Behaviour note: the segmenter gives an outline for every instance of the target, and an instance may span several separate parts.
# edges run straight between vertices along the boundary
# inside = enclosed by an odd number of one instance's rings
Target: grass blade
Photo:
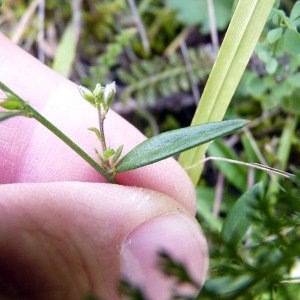
[[[65,77],[68,78],[71,71],[76,52],[76,46],[77,46],[75,37],[74,32],[73,24],[71,22],[67,27],[63,35],[58,48],[55,59],[52,66],[53,70]]]
[[[222,120],[232,97],[253,51],[264,26],[275,0],[240,0],[238,4],[215,63],[207,83],[200,102],[191,125],[220,121]],[[194,165],[203,158],[208,145],[203,145],[181,154],[179,161],[184,168]],[[195,185],[196,185],[202,172],[202,168],[197,167],[188,169],[188,173]]]

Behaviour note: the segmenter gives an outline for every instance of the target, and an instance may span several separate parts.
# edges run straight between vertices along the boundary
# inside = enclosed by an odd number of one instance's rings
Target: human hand
[[[117,284],[120,276],[124,276],[144,291],[149,299],[169,299],[176,285],[173,279],[164,277],[157,266],[157,251],[164,250],[173,258],[184,263],[192,278],[202,286],[208,266],[207,245],[202,232],[194,218],[195,210],[195,197],[194,188],[183,170],[172,158],[143,168],[117,175],[118,185],[109,184],[73,151],[34,120],[18,117],[0,124],[0,219],[0,297],[38,299],[82,299],[90,292],[104,299],[118,299]],[[26,100],[91,155],[98,141],[87,129],[97,122],[94,109],[83,101],[75,85],[54,73],[0,35],[0,80]],[[109,112],[105,125],[107,144],[114,148],[124,143],[124,154],[144,139],[143,135],[114,112]],[[179,292],[196,295],[197,291],[193,286],[178,285]]]

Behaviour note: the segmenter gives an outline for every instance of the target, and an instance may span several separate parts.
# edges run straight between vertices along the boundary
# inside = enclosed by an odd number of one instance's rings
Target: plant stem
[[[113,176],[109,175],[99,164],[75,143],[61,131],[55,126],[45,118],[29,105],[27,103],[27,112],[28,112],[27,116],[32,117],[42,124],[59,138],[73,150],[79,155],[88,163],[99,173],[110,183],[117,183]]]
[[[101,111],[98,111],[98,115],[99,127],[100,134],[101,140],[100,140],[103,153],[107,150],[106,142],[105,138],[104,129],[104,122],[106,114],[105,113],[101,113]]]
[[[105,138],[104,127],[104,122],[106,115],[108,111],[101,112],[101,110],[98,110],[98,115],[99,127],[100,135],[101,139],[100,139],[103,155],[107,151],[107,147]],[[111,166],[109,160],[105,160],[105,162],[104,167],[107,173],[109,173],[109,171],[111,168]]]

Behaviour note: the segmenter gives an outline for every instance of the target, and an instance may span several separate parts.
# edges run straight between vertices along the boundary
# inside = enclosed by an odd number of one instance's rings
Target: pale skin
[[[34,120],[20,117],[0,122],[0,299],[82,299],[90,292],[104,299],[120,299],[116,287],[121,274],[143,289],[149,299],[169,299],[175,286],[174,281],[163,276],[157,267],[157,251],[164,250],[178,260],[184,262],[192,277],[201,286],[204,282],[208,265],[207,245],[199,224],[195,221],[196,201],[194,188],[185,172],[172,158],[137,170],[116,175],[120,185],[109,184],[72,150]],[[94,147],[100,148],[95,135],[85,128],[97,126],[96,110],[81,98],[76,85],[56,74],[0,34],[0,80],[24,99],[94,157]],[[124,154],[145,138],[140,132],[111,110],[105,122],[106,143],[115,149],[124,143]],[[196,296],[198,290],[189,286],[182,286],[178,291]],[[0,99],[5,96],[0,90]]]

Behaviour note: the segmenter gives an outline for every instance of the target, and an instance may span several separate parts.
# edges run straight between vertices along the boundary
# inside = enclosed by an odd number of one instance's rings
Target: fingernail
[[[182,213],[176,212],[154,218],[144,223],[130,233],[127,237],[124,243],[121,262],[122,266],[121,269],[122,278],[131,284],[130,285],[140,289],[143,293],[147,300],[157,300],[172,299],[172,295],[179,295],[191,297],[195,297],[204,283],[208,268],[208,249],[205,237],[198,223]],[[164,252],[174,261],[183,265],[194,283],[179,283],[176,277],[165,275],[158,263],[162,261],[158,253]]]

